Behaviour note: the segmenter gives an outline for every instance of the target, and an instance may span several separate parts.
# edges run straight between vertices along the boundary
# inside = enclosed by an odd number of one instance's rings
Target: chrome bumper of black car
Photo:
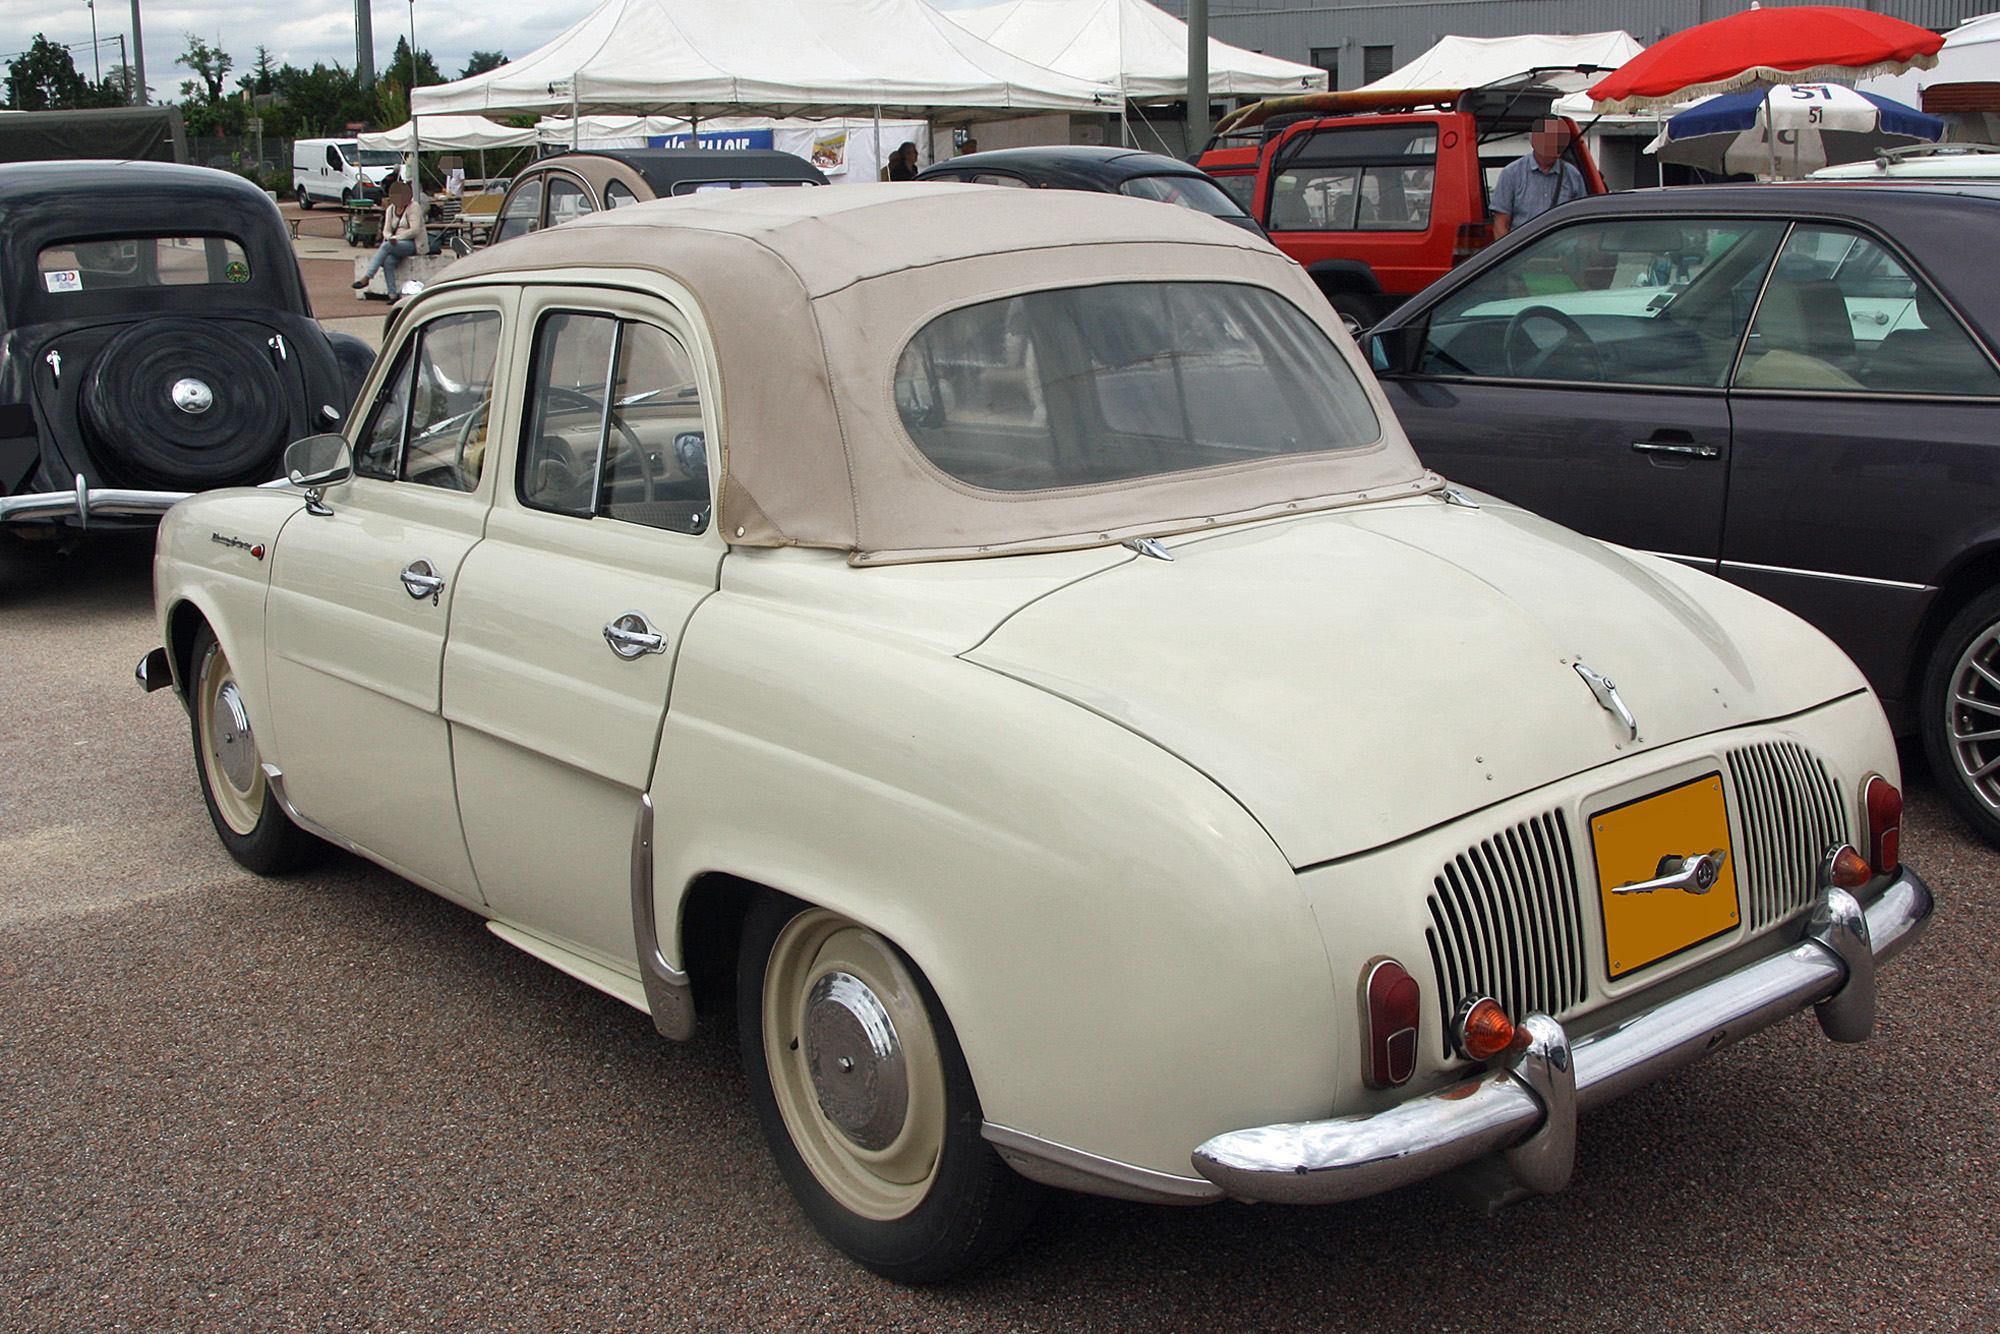
[[[1529,1191],[1549,1194],[1567,1185],[1573,1162],[1577,1112],[1647,1084],[1717,1048],[1761,1030],[1809,1005],[1816,1006],[1821,1026],[1833,1041],[1859,1042],[1871,1035],[1876,1003],[1875,968],[1920,935],[1933,909],[1933,896],[1920,877],[1902,868],[1866,910],[1843,888],[1825,887],[1797,946],[1739,969],[1572,1043],[1561,1024],[1544,1014],[1531,1015],[1522,1023],[1533,1039],[1527,1049],[1477,1077],[1374,1114],[1250,1128],[1213,1137],[1192,1154],[1195,1169],[1236,1199],[1311,1205],[1353,1199],[1387,1191],[1502,1152],[1515,1182]]]
[[[155,516],[163,514],[175,504],[194,493],[181,491],[155,491],[89,487],[84,477],[78,474],[72,491],[36,493],[0,497],[0,523],[28,520],[74,518],[80,527],[87,528],[93,516]]]

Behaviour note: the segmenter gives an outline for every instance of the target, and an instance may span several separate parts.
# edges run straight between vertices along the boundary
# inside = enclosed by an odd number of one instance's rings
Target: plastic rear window
[[[1279,457],[1361,449],[1379,440],[1382,428],[1364,390],[1324,331],[1295,306],[1265,288],[1229,283],[1148,282],[1109,284],[1031,293],[954,310],[928,323],[904,349],[894,378],[897,409],[916,448],[941,471],[972,486],[1003,492],[1031,492],[1132,480]]]

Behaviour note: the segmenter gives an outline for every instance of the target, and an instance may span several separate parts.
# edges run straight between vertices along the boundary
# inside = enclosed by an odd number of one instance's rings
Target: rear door
[[[1415,446],[1430,467],[1594,536],[1683,559],[1711,571],[1720,554],[1732,439],[1727,385],[1759,290],[1786,229],[1782,220],[1618,217],[1583,221],[1549,231],[1485,268],[1427,312],[1420,355],[1411,372],[1385,376],[1385,387]]]
[[[634,976],[631,849],[640,796],[648,789],[681,633],[695,607],[715,588],[725,544],[710,529],[710,378],[694,323],[670,302],[615,291],[546,288],[524,293],[515,350],[525,370],[515,456],[481,542],[461,570],[444,665],[443,696],[468,847],[488,903],[501,920]]]
[[[1414,294],[1449,267],[1450,239],[1439,256],[1430,236],[1438,175],[1440,128],[1436,118],[1393,119],[1369,117],[1365,123],[1316,129],[1286,140],[1274,149],[1263,222],[1275,245],[1310,269],[1326,260],[1346,260],[1367,265],[1385,293]]]

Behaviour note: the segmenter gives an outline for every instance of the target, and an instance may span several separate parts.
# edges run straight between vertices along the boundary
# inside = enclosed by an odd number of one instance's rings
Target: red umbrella
[[[1676,33],[1654,44],[1589,89],[1599,111],[1640,110],[1763,83],[1853,81],[1860,78],[1935,66],[1944,37],[1904,21],[1867,10],[1817,5],[1765,9],[1756,7]]]

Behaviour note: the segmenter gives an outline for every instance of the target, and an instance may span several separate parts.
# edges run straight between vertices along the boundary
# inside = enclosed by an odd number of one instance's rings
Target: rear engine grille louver
[[[1452,1009],[1467,996],[1492,995],[1516,1021],[1537,1010],[1556,1017],[1582,1003],[1587,991],[1581,908],[1571,838],[1560,810],[1529,819],[1462,852],[1438,873],[1428,902],[1432,925],[1425,931],[1436,973],[1448,1053]]]
[[[1737,875],[1751,930],[1758,930],[1804,908],[1814,900],[1817,866],[1828,848],[1849,840],[1846,809],[1838,787],[1819,758],[1793,742],[1764,742],[1729,752],[1727,762],[1736,792],[1741,823]]]

